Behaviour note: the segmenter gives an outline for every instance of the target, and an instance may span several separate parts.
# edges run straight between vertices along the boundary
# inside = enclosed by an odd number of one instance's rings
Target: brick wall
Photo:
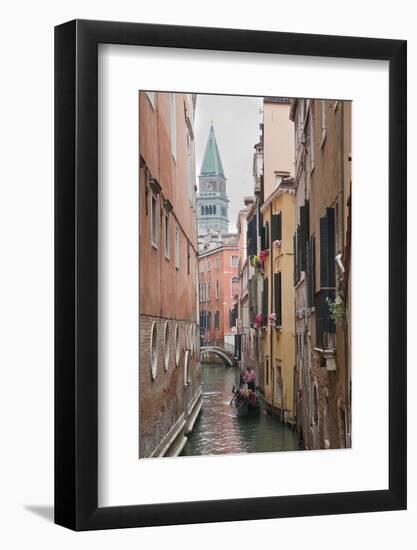
[[[198,328],[196,324],[182,321],[168,320],[169,334],[169,358],[167,371],[165,370],[164,357],[165,350],[164,343],[164,333],[166,319],[141,315],[140,320],[139,399],[139,457],[149,457],[168,433],[171,428],[180,417],[182,413],[188,414],[188,405],[200,388],[200,373],[198,355]],[[152,380],[151,367],[151,332],[154,321],[157,327],[157,366],[156,377]],[[185,387],[184,367],[186,349],[190,350],[188,374],[188,382]],[[176,363],[175,328],[178,324],[179,330],[179,347],[180,351],[178,365]],[[191,327],[195,333],[194,342],[190,342],[190,338],[187,334]]]

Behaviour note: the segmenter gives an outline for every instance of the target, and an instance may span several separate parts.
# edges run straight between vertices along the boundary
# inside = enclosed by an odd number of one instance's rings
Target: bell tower
[[[197,199],[197,216],[199,232],[211,232],[212,230],[223,233],[227,233],[229,229],[228,207],[229,201],[226,192],[226,180],[215,136],[213,124],[211,124],[207,143],[199,176],[199,191]]]

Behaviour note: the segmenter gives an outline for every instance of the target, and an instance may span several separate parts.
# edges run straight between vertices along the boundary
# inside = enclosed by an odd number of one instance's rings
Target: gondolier
[[[244,376],[245,381],[249,390],[255,391],[255,388],[256,374],[252,367],[248,366],[246,372]]]

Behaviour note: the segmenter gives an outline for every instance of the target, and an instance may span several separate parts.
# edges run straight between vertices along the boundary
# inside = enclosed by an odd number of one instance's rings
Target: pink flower
[[[267,249],[263,250],[262,249],[259,255],[259,260],[262,265],[263,265],[266,259],[269,255],[269,250]]]

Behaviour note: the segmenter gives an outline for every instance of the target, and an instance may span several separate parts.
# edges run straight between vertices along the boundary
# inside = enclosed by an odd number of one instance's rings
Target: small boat
[[[237,416],[246,416],[250,413],[259,413],[260,409],[259,399],[258,398],[255,391],[244,388],[240,388],[236,390],[234,385],[232,391],[233,395],[232,399],[230,403],[234,408]]]

